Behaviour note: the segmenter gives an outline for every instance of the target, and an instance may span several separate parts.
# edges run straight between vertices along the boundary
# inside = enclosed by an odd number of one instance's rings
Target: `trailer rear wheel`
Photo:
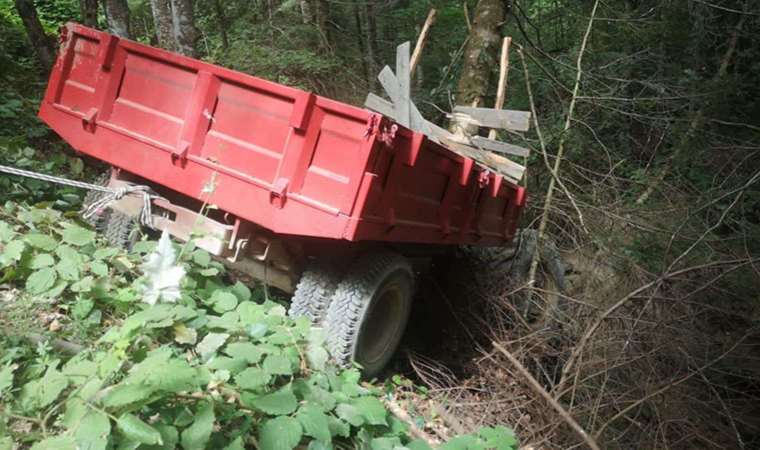
[[[340,280],[340,273],[336,268],[329,265],[320,265],[313,263],[305,269],[296,287],[288,313],[291,318],[308,317],[313,325],[321,326],[332,297]]]
[[[84,220],[98,232],[104,232],[110,211],[109,209],[105,208],[104,209],[97,211],[87,219]],[[82,213],[83,213],[92,205],[103,197],[106,193],[100,191],[88,190],[83,200]],[[107,186],[111,177],[110,169],[99,175],[93,183],[102,186]]]
[[[353,361],[360,365],[364,376],[369,378],[378,374],[392,357],[401,339],[410,313],[414,287],[414,275],[411,265],[403,256],[389,252],[374,254],[368,254],[358,260],[354,267],[339,284],[329,306],[325,320],[328,349],[338,364],[343,367],[349,367]]]
[[[128,250],[136,243],[139,237],[139,225],[135,218],[116,210],[109,209],[107,213],[107,220],[105,226],[105,236],[110,245]]]

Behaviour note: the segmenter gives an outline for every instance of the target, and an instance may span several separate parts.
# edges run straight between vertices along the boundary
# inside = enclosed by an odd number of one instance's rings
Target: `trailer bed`
[[[469,160],[380,114],[238,72],[117,37],[72,22],[64,27],[58,56],[38,115],[76,150],[186,196],[216,205],[220,210],[279,234],[357,241],[383,241],[437,244],[501,245],[512,240],[525,199],[524,189],[475,165]]]

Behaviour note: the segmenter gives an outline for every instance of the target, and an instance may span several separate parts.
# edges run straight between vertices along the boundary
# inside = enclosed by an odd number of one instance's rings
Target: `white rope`
[[[121,199],[126,195],[141,195],[143,200],[143,206],[141,209],[139,218],[142,225],[153,228],[151,206],[151,201],[160,197],[152,191],[150,187],[143,185],[128,185],[117,188],[113,188],[49,175],[2,165],[0,165],[0,171],[8,174],[30,178],[62,185],[102,192],[104,195],[87,207],[83,212],[83,217],[87,219],[101,210],[107,207],[113,202]]]

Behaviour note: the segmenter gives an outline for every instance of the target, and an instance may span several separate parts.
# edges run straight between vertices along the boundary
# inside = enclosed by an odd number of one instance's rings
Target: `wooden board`
[[[520,131],[529,131],[530,112],[525,111],[505,110],[498,110],[490,108],[481,108],[461,106],[456,106],[453,112],[467,115],[471,118],[472,122],[482,127]]]
[[[529,156],[530,152],[528,149],[515,145],[490,139],[480,136],[474,136],[470,138],[472,145],[483,150],[499,153],[525,157]]]

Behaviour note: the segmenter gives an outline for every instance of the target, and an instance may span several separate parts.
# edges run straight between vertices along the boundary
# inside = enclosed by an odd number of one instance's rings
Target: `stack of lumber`
[[[483,128],[498,129],[520,132],[529,131],[530,112],[499,109],[457,106],[449,116],[457,125],[455,133],[444,129],[425,119],[420,113],[410,96],[410,43],[406,42],[397,47],[396,73],[386,65],[377,77],[390,101],[370,92],[365,102],[365,107],[392,119],[410,130],[424,134],[427,138],[447,148],[460,156],[471,159],[483,168],[503,176],[516,185],[526,172],[524,166],[502,155],[528,157],[529,149],[478,135],[472,135],[466,130]]]

